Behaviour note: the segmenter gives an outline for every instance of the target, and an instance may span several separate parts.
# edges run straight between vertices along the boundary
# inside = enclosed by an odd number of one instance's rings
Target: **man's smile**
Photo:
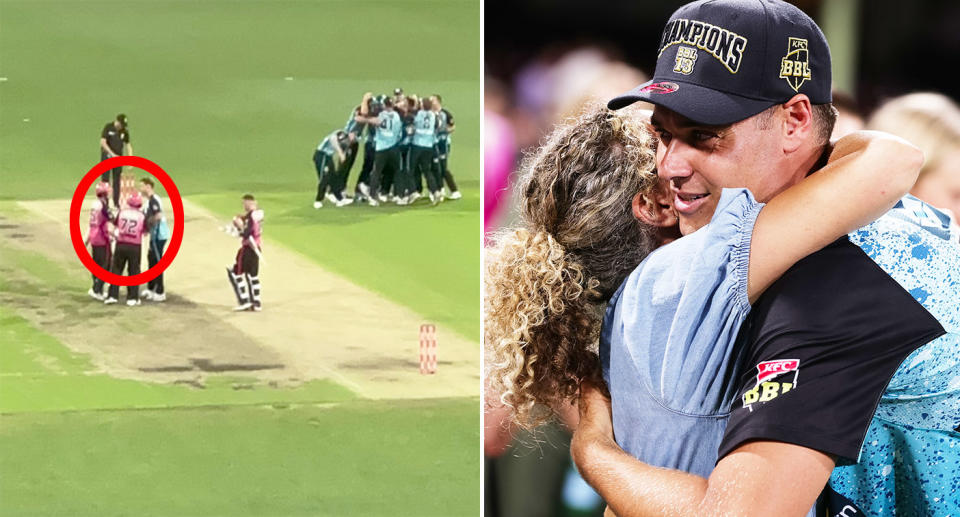
[[[711,194],[707,193],[701,193],[687,192],[674,190],[674,207],[680,214],[689,215],[695,212],[704,204],[706,199]]]

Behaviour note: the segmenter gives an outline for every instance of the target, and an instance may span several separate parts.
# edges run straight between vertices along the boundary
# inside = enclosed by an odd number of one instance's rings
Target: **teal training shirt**
[[[354,108],[351,112],[349,117],[344,127],[343,131],[347,133],[354,133],[357,139],[359,139],[363,130],[364,124],[356,120],[356,116],[360,110],[358,108]]]
[[[335,150],[333,142],[336,137],[336,132],[329,135],[322,140],[318,146],[317,150],[329,156],[333,156],[335,154]]]
[[[391,110],[384,110],[378,116],[378,124],[375,136],[375,150],[380,151],[389,149],[395,146],[402,138],[402,122],[398,112]]]
[[[317,148],[318,151],[332,157],[337,152],[333,144],[335,140],[339,143],[340,149],[345,153],[347,152],[349,145],[349,140],[347,135],[345,132],[341,138],[337,138],[337,131],[335,131],[323,139],[320,143]]]
[[[420,147],[424,147],[428,148],[434,146],[436,142],[437,130],[437,114],[429,110],[420,110],[417,114],[414,120],[415,133],[413,139],[413,145]]]

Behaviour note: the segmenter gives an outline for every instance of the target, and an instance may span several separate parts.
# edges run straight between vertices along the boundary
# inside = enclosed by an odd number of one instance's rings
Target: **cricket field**
[[[329,0],[0,0],[0,516],[477,516],[480,506],[480,6],[476,0],[343,1]],[[119,112],[128,116],[134,153],[158,163],[178,186],[185,208],[183,245],[166,275],[167,302],[106,306],[86,296],[91,279],[69,243],[69,201],[82,176],[97,163],[100,129]],[[343,125],[364,92],[389,93],[396,87],[421,95],[440,93],[456,121],[450,165],[464,198],[439,205],[312,207],[317,180],[311,156],[321,138]],[[240,196],[253,192],[265,214],[262,277],[263,313],[232,312],[235,300],[223,269],[233,261],[239,242],[219,229],[241,210]],[[421,322],[437,324],[439,368],[435,376],[418,373],[418,330]],[[362,155],[350,173],[349,192],[359,171]],[[166,213],[172,219],[170,203],[161,187]],[[86,233],[86,210],[79,224]]]

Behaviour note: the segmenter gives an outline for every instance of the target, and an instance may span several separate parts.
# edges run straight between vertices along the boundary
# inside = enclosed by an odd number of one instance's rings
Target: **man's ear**
[[[803,94],[798,94],[782,105],[784,118],[783,123],[784,151],[788,153],[795,151],[808,141],[814,129],[813,110],[809,98]]]
[[[648,195],[641,193],[636,194],[632,201],[632,210],[635,217],[645,223],[657,227],[670,227],[678,225],[678,218],[675,211],[669,201],[669,195],[661,191],[663,189],[657,189],[657,191]]]

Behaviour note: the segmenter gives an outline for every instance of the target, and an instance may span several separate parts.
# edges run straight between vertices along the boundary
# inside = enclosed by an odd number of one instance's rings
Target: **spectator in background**
[[[582,107],[590,101],[604,100],[639,83],[648,80],[643,72],[619,60],[611,51],[595,46],[583,46],[568,49],[546,48],[540,55],[520,69],[512,83],[515,100],[511,116],[519,148],[524,149],[538,144],[540,139],[555,125],[580,114]],[[644,109],[653,109],[648,104]]]
[[[960,215],[960,107],[947,96],[931,91],[904,95],[887,101],[871,115],[867,125],[868,129],[885,131],[903,137],[918,146],[924,153],[925,161],[918,180],[910,194],[934,206],[951,212],[955,226]]]
[[[638,84],[645,83],[649,79],[644,73],[622,62],[613,59],[597,49],[587,47],[572,51],[562,58],[555,67],[553,90],[553,104],[554,110],[550,126],[581,114],[584,105],[592,101],[601,101],[614,97]],[[638,109],[652,109],[651,105],[645,103],[638,105]]]
[[[853,96],[845,92],[834,89],[832,93],[834,106],[838,111],[837,121],[832,132],[831,139],[836,140],[856,131],[863,129],[865,124],[864,118],[857,101]]]
[[[514,168],[518,151],[512,126],[506,115],[509,103],[507,94],[498,82],[489,79],[485,80],[484,96],[484,227],[485,234],[494,227],[493,223],[507,207],[507,201],[511,198],[508,189],[509,180]]]

